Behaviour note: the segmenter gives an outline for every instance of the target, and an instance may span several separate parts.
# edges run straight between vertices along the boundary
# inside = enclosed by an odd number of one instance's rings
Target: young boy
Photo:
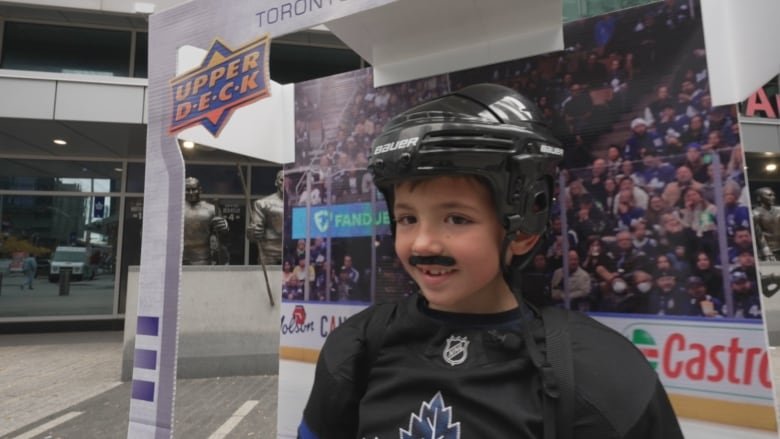
[[[387,200],[398,258],[419,287],[419,293],[397,303],[376,305],[352,317],[329,336],[319,356],[314,385],[299,428],[299,438],[380,438],[444,438],[448,439],[519,438],[682,438],[678,423],[659,379],[643,356],[627,339],[584,315],[557,310],[541,311],[523,301],[516,281],[519,269],[530,259],[548,222],[555,167],[563,153],[559,142],[552,137],[532,103],[509,88],[482,83],[425,103],[394,118],[374,142],[369,166],[377,186]],[[571,374],[551,378],[550,359],[557,348],[546,346],[545,326],[563,325],[571,340],[565,352],[572,360]],[[573,395],[567,407],[565,394]]]

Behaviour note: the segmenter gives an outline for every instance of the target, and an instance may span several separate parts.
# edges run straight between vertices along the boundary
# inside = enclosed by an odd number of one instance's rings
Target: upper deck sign
[[[234,110],[270,95],[268,68],[270,38],[267,34],[262,37],[234,50],[218,39],[214,41],[200,66],[177,77],[170,81],[173,98],[172,120],[169,130],[170,134],[200,123],[216,138]]]

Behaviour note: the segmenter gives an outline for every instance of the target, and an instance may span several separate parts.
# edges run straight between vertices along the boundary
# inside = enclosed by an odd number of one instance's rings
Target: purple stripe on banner
[[[154,382],[138,380],[132,380],[132,398],[134,399],[146,401],[150,402],[154,402],[154,396],[155,384]]]
[[[155,336],[159,335],[159,317],[138,316],[137,325],[137,335],[148,335]]]
[[[156,370],[157,364],[157,352],[153,350],[141,349],[136,349],[134,355],[134,367],[146,369]]]

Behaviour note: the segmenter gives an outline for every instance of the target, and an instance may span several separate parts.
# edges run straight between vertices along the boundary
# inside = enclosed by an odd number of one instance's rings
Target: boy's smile
[[[396,224],[395,248],[398,255],[406,270],[417,283],[431,308],[446,311],[468,313],[488,313],[506,311],[517,306],[516,299],[502,277],[499,262],[499,248],[504,232],[496,217],[496,211],[489,191],[480,181],[470,177],[437,177],[426,180],[401,183],[394,188],[394,213]]]

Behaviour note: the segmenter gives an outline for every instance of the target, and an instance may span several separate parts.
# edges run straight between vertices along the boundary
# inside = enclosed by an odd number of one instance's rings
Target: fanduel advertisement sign
[[[388,234],[390,230],[389,226],[390,222],[387,209],[373,211],[371,203],[354,203],[341,205],[323,206],[313,206],[307,211],[307,207],[299,207],[293,208],[292,217],[292,239],[307,238],[307,225],[308,225],[308,238],[325,237],[349,237],[372,236],[373,233],[379,234]]]

